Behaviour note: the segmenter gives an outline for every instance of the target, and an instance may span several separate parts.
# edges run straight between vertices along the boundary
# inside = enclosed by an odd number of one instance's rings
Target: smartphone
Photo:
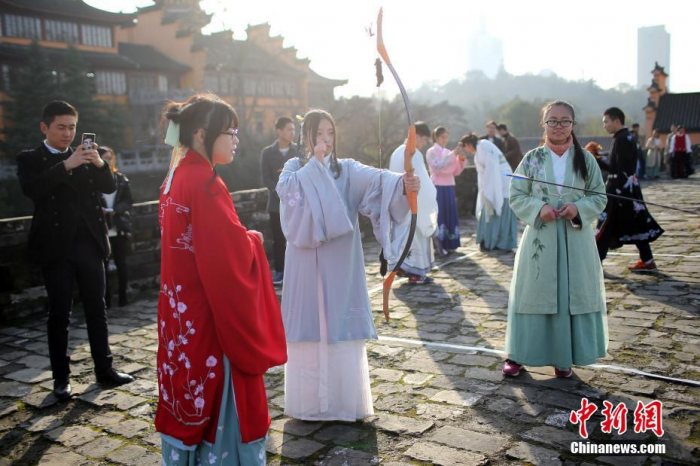
[[[84,149],[88,150],[93,148],[96,143],[96,134],[92,133],[82,133],[81,138],[81,145],[82,145]]]

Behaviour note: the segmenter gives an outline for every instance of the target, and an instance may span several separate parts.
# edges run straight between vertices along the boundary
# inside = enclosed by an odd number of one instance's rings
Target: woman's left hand
[[[405,192],[418,192],[420,188],[420,179],[414,175],[408,173],[404,173],[403,178],[404,188]]]
[[[571,203],[567,203],[562,206],[558,211],[558,216],[564,218],[568,220],[572,220],[578,216],[578,210],[575,204]]]

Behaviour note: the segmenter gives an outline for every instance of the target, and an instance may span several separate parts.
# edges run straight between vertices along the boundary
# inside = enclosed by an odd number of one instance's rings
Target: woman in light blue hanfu
[[[347,158],[336,158],[335,124],[331,115],[323,110],[311,110],[305,115],[302,128],[304,156],[291,159],[285,164],[277,186],[279,196],[282,228],[287,240],[282,298],[282,311],[287,339],[288,362],[285,369],[285,414],[293,418],[312,421],[330,420],[355,421],[373,414],[365,339],[377,339],[367,288],[366,274],[358,215],[362,214],[371,220],[375,236],[384,248],[385,257],[390,261],[397,255],[393,241],[394,226],[404,221],[409,210],[405,192],[418,190],[420,183],[416,176],[376,169]]]

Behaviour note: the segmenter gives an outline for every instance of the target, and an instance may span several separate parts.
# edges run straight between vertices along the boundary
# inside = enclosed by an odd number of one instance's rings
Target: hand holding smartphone
[[[101,158],[98,152],[97,152],[96,135],[95,133],[82,133],[81,138],[81,146],[86,162],[87,163],[91,163],[100,169],[105,163]]]
[[[93,149],[94,146],[96,146],[96,134],[94,133],[82,133],[81,138],[81,144],[85,150],[89,150]]]

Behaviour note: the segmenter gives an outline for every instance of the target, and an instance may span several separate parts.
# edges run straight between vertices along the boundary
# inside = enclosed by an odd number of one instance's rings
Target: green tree
[[[644,91],[625,85],[620,85],[613,89],[603,89],[591,80],[569,81],[555,75],[537,75],[529,74],[517,76],[501,71],[495,78],[490,79],[479,72],[469,72],[461,79],[454,79],[441,86],[425,85],[411,92],[412,100],[416,102],[420,101],[429,104],[446,100],[452,105],[465,109],[467,118],[482,132],[483,122],[499,115],[495,110],[516,98],[537,104],[559,99],[567,100],[573,104],[576,110],[578,120],[583,121],[591,117],[599,117],[604,109],[611,106],[617,106],[624,110],[629,121],[645,121],[642,109],[647,97]],[[534,134],[516,134],[520,136],[540,135],[539,131]]]
[[[540,123],[540,112],[542,105],[535,103],[526,101],[516,97],[498,108],[497,113],[498,115],[497,122],[506,124],[510,132],[518,136],[536,136],[542,134],[542,129]]]
[[[99,144],[120,146],[124,133],[126,117],[126,110],[123,105],[106,102],[96,99],[97,92],[95,80],[95,73],[91,71],[77,50],[71,46],[68,51],[66,61],[59,74],[60,78],[59,87],[56,98],[67,101],[76,107],[79,112],[79,131],[95,133]]]
[[[8,94],[10,99],[7,103],[7,119],[11,123],[4,128],[5,138],[3,148],[6,154],[14,155],[23,149],[36,146],[41,134],[39,130],[39,121],[42,109],[56,94],[58,89],[56,72],[52,70],[46,53],[34,42],[30,47],[27,59],[27,65],[16,69],[15,73],[12,77]]]
[[[601,117],[594,117],[592,116],[587,118],[582,121],[577,123],[576,134],[586,135],[593,136],[607,136],[608,134],[603,127],[601,120]]]
[[[8,125],[5,129],[4,153],[13,155],[24,149],[36,146],[41,137],[39,130],[39,122],[43,107],[52,100],[66,100],[77,108],[79,113],[79,131],[96,133],[100,143],[119,146],[124,134],[126,111],[124,105],[109,103],[96,99],[95,75],[90,70],[78,51],[73,48],[69,49],[66,60],[61,64],[51,63],[45,51],[35,41],[30,47],[25,65],[16,68],[8,94],[10,98],[7,108]]]

